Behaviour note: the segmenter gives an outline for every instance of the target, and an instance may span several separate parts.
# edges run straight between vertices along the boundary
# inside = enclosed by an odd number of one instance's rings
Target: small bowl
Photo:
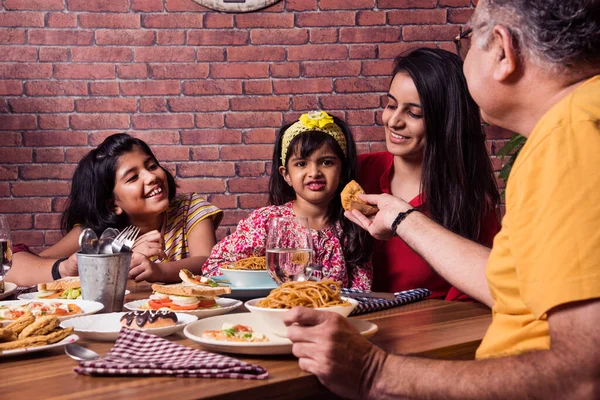
[[[277,286],[266,270],[238,270],[219,268],[220,272],[228,279],[232,286],[242,288],[246,287],[259,288],[273,288]]]
[[[277,309],[258,307],[256,304],[264,298],[258,298],[246,302],[245,307],[252,313],[257,315],[264,325],[268,327],[273,334],[283,337],[287,337],[287,328],[283,321],[284,314],[290,310],[288,309]],[[319,308],[317,310],[332,312],[342,315],[343,317],[347,317],[355,308],[358,304],[358,301],[350,298],[342,297],[342,299],[350,303],[349,305],[342,305]]]

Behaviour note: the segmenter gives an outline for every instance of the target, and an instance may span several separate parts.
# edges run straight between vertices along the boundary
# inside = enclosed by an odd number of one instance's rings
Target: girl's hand
[[[140,253],[148,257],[156,256],[160,260],[166,259],[167,257],[164,251],[164,247],[165,247],[163,235],[157,230],[153,230],[137,238],[133,246],[132,251]]]
[[[375,205],[379,208],[379,212],[369,219],[357,210],[346,211],[345,216],[353,222],[365,229],[375,238],[379,240],[388,240],[395,234],[391,230],[391,225],[400,212],[404,212],[413,207],[401,199],[388,194],[372,195],[362,195],[361,193],[360,198],[370,204]]]
[[[137,282],[143,281],[154,282],[164,281],[163,272],[159,263],[152,262],[145,254],[134,252],[132,254],[130,266],[129,277]]]

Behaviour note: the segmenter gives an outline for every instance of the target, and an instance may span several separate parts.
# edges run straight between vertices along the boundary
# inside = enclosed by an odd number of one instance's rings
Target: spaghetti
[[[256,304],[259,307],[281,309],[289,309],[297,306],[301,306],[313,308],[319,308],[335,306],[346,306],[351,304],[341,298],[341,288],[339,283],[331,279],[327,279],[322,281],[285,282],[278,288],[272,290],[268,296]]]
[[[235,262],[228,265],[225,269],[236,270],[266,270],[266,257],[250,257],[248,258],[240,259]]]

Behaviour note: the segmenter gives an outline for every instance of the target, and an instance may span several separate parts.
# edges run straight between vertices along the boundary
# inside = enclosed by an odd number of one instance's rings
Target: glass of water
[[[7,219],[4,215],[0,215],[0,293],[4,293],[4,277],[10,268],[12,264],[12,245],[10,229],[8,223]]]
[[[306,217],[278,217],[270,220],[268,230],[266,249],[266,261],[267,269],[271,277],[279,284],[289,281],[295,280],[297,275],[303,274],[306,266],[312,263],[313,255],[313,247],[312,238]]]

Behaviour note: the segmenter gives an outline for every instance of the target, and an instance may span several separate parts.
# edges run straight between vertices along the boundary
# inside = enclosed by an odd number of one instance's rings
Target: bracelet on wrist
[[[411,213],[415,211],[418,211],[418,208],[411,208],[404,212],[400,212],[397,216],[393,222],[391,226],[392,233],[393,235],[397,235],[396,231],[400,223]]]
[[[59,269],[60,264],[64,261],[68,259],[66,258],[59,258],[59,259],[55,261],[52,267],[51,271],[53,280],[57,280],[62,278]]]

